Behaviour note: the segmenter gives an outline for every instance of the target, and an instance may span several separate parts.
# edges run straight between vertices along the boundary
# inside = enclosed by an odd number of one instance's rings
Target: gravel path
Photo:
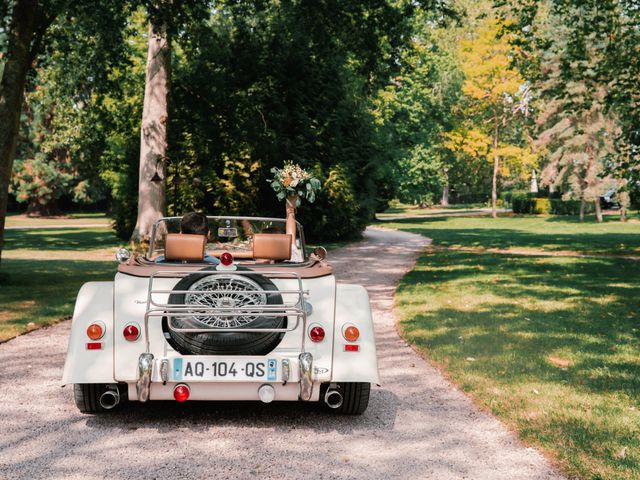
[[[329,254],[340,281],[364,283],[370,293],[375,316],[383,387],[373,389],[369,409],[361,417],[338,417],[316,411],[312,404],[185,404],[165,403],[133,404],[103,417],[80,415],[73,405],[71,388],[59,388],[70,322],[66,322],[19,337],[0,346],[0,479],[101,479],[106,478],[187,479],[335,479],[561,479],[537,451],[525,447],[494,418],[477,410],[467,397],[449,384],[398,337],[391,310],[393,289],[403,274],[410,269],[428,239],[412,234],[369,228],[363,241]]]

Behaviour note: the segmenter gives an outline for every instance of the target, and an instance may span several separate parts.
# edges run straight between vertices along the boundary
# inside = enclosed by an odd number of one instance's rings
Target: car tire
[[[280,332],[255,333],[247,332],[242,333],[242,328],[285,328],[287,324],[286,316],[274,317],[257,317],[242,326],[237,327],[237,331],[211,334],[207,333],[200,333],[178,332],[169,328],[167,318],[163,318],[163,329],[165,333],[165,337],[173,348],[183,355],[264,355],[270,353],[282,340],[284,333]],[[230,271],[228,277],[247,279],[261,290],[277,292],[265,295],[266,305],[283,305],[282,298],[273,282],[262,275],[256,274],[246,274],[238,275]],[[172,290],[189,290],[192,285],[210,276],[212,280],[221,276],[202,273],[189,275],[178,282]],[[172,325],[179,328],[204,328],[206,324],[199,323],[196,317],[174,317]],[[170,293],[168,304],[175,305],[185,305],[185,299],[189,293]],[[240,271],[246,270],[239,268]]]
[[[74,384],[74,399],[77,407],[81,413],[90,414],[96,414],[103,413],[107,411],[101,406],[99,401],[100,397],[106,390],[106,385],[102,384]]]
[[[355,382],[344,382],[336,384],[343,397],[343,401],[339,408],[331,408],[325,405],[327,409],[336,414],[353,415],[361,415],[367,408],[369,403],[371,384],[369,383]],[[325,389],[320,396],[322,400],[324,397]]]

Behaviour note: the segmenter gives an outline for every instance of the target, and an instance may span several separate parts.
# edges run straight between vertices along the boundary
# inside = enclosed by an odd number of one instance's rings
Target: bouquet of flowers
[[[275,167],[270,170],[274,175],[273,179],[268,180],[276,193],[279,200],[287,198],[295,198],[295,206],[300,206],[300,199],[304,199],[313,204],[316,194],[321,189],[321,184],[319,180],[303,169],[298,165],[288,160],[282,169]]]

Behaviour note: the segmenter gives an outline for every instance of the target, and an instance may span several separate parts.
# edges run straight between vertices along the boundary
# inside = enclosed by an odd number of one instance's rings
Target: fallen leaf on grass
[[[553,356],[549,356],[548,359],[551,364],[560,368],[565,369],[571,366],[572,362],[569,360],[558,357]]]

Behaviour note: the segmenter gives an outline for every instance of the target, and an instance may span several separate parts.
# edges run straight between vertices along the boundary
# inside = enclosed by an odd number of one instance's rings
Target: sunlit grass
[[[607,216],[605,222],[597,223],[591,219],[581,224],[575,217],[543,216],[503,216],[493,219],[489,216],[432,218],[426,219],[411,219],[388,222],[379,222],[382,226],[399,229],[428,236],[433,239],[436,246],[460,248],[516,250],[522,252],[548,251],[553,252],[575,252],[585,254],[613,254],[640,255],[640,218],[634,214],[627,223],[620,222],[617,215]]]
[[[36,217],[32,218],[22,214],[9,214],[6,219],[6,227],[30,227],[53,226],[70,226],[85,225],[89,224],[94,225],[98,224],[108,226],[112,220],[104,213],[91,212],[87,213],[75,213],[59,217]]]
[[[29,330],[54,323],[71,315],[76,295],[81,285],[88,281],[112,279],[116,269],[113,253],[119,242],[108,228],[67,229],[9,230],[5,231],[5,247],[0,268],[0,341],[4,341]]]
[[[525,441],[552,456],[569,476],[587,479],[640,479],[640,317],[640,262],[623,258],[544,257],[496,254],[481,250],[465,251],[434,248],[421,257],[416,268],[404,278],[396,294],[402,334],[465,391],[518,432]],[[510,249],[525,246],[550,251],[574,251],[611,254],[634,253],[640,243],[640,224],[582,224],[565,221],[548,222],[542,217],[497,219],[462,218],[404,223],[395,226],[434,238],[435,246],[491,247]]]
[[[445,207],[435,205],[427,208],[422,208],[418,205],[404,204],[396,201],[390,208],[381,213],[377,213],[375,217],[382,219],[389,217],[404,216],[425,216],[444,213],[453,213],[476,212],[488,207],[482,203],[468,204],[458,204]]]

